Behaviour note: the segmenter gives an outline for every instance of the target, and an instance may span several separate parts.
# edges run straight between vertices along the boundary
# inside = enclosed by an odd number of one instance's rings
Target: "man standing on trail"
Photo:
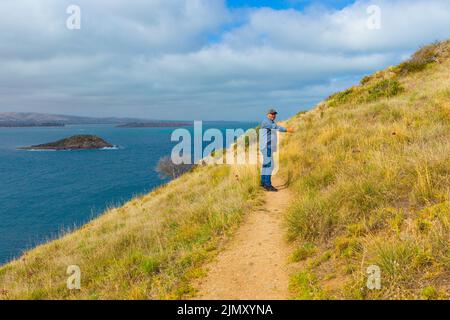
[[[272,186],[271,179],[272,172],[274,168],[274,163],[273,152],[277,152],[277,131],[284,132],[294,132],[294,128],[287,128],[276,125],[275,120],[278,112],[274,109],[270,109],[267,114],[267,118],[262,121],[259,135],[260,139],[260,149],[263,156],[262,166],[261,173],[261,186],[268,191],[274,191],[272,192],[279,191]]]

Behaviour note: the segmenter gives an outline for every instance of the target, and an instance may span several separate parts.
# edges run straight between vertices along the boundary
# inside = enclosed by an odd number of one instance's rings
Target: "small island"
[[[115,146],[107,142],[101,138],[93,135],[76,135],[64,139],[49,143],[18,148],[24,150],[92,150],[96,149],[111,148]]]

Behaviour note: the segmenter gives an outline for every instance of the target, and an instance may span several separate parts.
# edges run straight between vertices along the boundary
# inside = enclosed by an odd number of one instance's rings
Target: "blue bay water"
[[[171,142],[170,137],[174,128],[117,128],[112,125],[73,125],[64,127],[52,128],[0,128],[0,264],[19,256],[23,251],[56,237],[64,230],[82,225],[103,212],[106,208],[119,205],[140,194],[145,193],[168,181],[160,178],[155,170],[155,166],[161,157],[170,155],[172,148],[178,142]],[[94,134],[119,147],[115,150],[49,151],[31,151],[17,150],[17,147],[46,143],[70,136],[75,134]],[[256,126],[256,123],[219,122],[221,123],[204,123],[204,130],[213,127],[221,130],[238,128],[247,129]]]

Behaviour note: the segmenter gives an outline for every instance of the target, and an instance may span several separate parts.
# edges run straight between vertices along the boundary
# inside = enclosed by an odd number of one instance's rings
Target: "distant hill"
[[[193,125],[193,121],[171,120],[159,120],[138,118],[102,117],[103,118],[66,115],[39,113],[15,112],[0,112],[0,127],[27,127],[50,126],[58,126],[82,124],[114,124],[122,128],[138,128],[161,127],[172,127],[189,126]],[[205,121],[205,123],[211,124],[234,123],[238,123],[241,121]]]
[[[166,127],[177,127],[188,126],[192,126],[193,124],[192,122],[184,121],[186,122],[174,121],[154,121],[150,122],[133,122],[124,124],[120,124],[116,127],[123,128],[147,128]]]
[[[2,121],[4,122],[0,122],[0,127],[50,127],[64,127],[66,123],[58,122],[41,122],[43,123],[37,122],[31,122],[11,121]]]
[[[157,120],[150,120],[134,118],[127,118],[107,117],[103,118],[89,117],[65,115],[61,115],[40,113],[7,112],[0,112],[0,127],[15,127],[38,126],[51,126],[77,124],[122,124],[134,122],[152,122]]]

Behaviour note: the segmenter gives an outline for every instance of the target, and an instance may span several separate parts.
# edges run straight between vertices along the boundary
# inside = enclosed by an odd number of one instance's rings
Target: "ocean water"
[[[113,125],[72,125],[67,127],[49,128],[0,128],[0,265],[20,255],[23,251],[56,237],[64,230],[78,227],[102,213],[106,208],[119,205],[140,194],[146,193],[168,181],[160,178],[155,170],[155,166],[161,157],[170,155],[172,148],[178,142],[171,142],[170,137],[174,128],[117,128]],[[50,142],[70,136],[76,134],[94,134],[117,146],[117,149],[107,150],[56,151],[31,151],[17,150],[18,147]],[[247,129],[256,126],[256,123],[220,122],[216,123],[204,123],[203,128],[207,129],[213,127],[221,130],[238,128]]]

